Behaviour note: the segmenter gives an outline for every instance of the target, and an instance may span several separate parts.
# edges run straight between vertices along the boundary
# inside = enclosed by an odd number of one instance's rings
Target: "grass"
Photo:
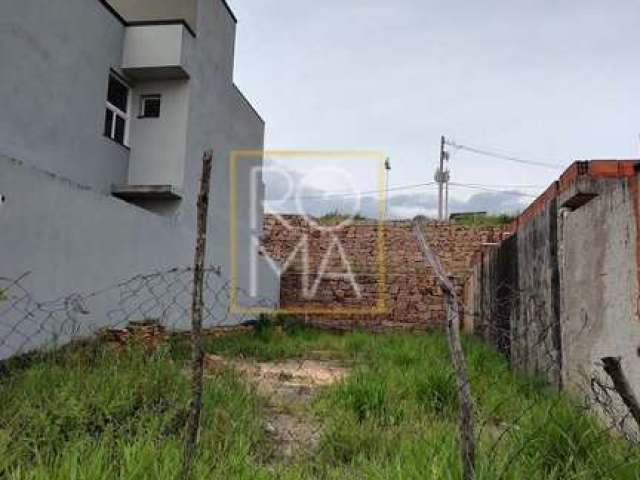
[[[287,460],[273,456],[272,442],[265,432],[261,398],[232,371],[218,372],[207,377],[200,448],[194,479],[456,479],[461,477],[456,442],[456,395],[445,339],[440,333],[392,333],[376,335],[362,332],[338,334],[298,327],[275,328],[262,326],[258,331],[207,341],[206,350],[220,354],[273,360],[296,357],[334,357],[352,366],[352,374],[340,383],[322,390],[309,410],[324,429],[316,454]],[[101,348],[83,348],[60,355],[45,355],[4,370],[0,386],[0,479],[108,480],[119,479],[174,479],[180,468],[182,428],[188,401],[187,352],[183,344],[177,341],[150,355],[135,349],[120,353]],[[504,358],[474,338],[464,338],[480,432],[477,471],[478,479],[638,479],[639,451],[606,434],[592,417],[573,406],[568,399],[546,388],[540,380],[511,372]]]
[[[359,213],[352,214],[348,214],[340,212],[340,211],[336,209],[326,213],[318,218],[319,221],[323,223],[333,224],[334,223],[340,223],[345,221],[351,219],[355,221],[371,220]]]
[[[474,214],[469,214],[467,215],[457,215],[454,220],[456,224],[467,225],[494,225],[498,226],[503,225],[509,225],[515,220],[516,216],[511,214],[500,214],[494,215],[480,214],[482,215]]]

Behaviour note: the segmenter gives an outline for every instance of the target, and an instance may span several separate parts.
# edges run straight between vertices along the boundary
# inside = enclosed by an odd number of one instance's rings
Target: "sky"
[[[325,150],[375,150],[391,158],[389,188],[432,182],[438,161],[440,136],[465,145],[535,161],[565,166],[578,159],[640,158],[640,62],[638,36],[640,29],[640,0],[523,1],[333,0],[228,0],[238,18],[235,81],[266,121],[266,149]],[[451,148],[451,182],[480,185],[485,189],[451,186],[451,211],[486,210],[495,212],[520,210],[561,173],[563,169],[525,165]],[[433,185],[406,190],[392,190],[389,201],[391,217],[435,213],[435,190]],[[307,182],[304,190],[315,213],[337,208],[335,193],[349,191],[338,175],[321,175]],[[378,189],[376,164],[341,162],[357,189],[368,191]],[[291,178],[306,177],[312,165],[336,165],[336,160],[317,158],[314,162],[274,158],[272,163],[292,171]],[[283,176],[265,174],[268,198],[280,198]],[[361,207],[368,214],[374,198],[366,198]],[[284,201],[281,206],[285,211],[293,205]],[[318,199],[325,191],[333,195]]]

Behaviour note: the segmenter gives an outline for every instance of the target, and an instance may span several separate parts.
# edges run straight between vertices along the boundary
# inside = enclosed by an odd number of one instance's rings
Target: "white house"
[[[208,263],[221,265],[223,277],[230,275],[229,237],[230,210],[229,154],[236,149],[262,150],[265,123],[233,83],[234,50],[236,19],[224,0],[9,0],[0,2],[0,224],[0,277],[14,278],[31,271],[24,281],[35,298],[51,298],[77,291],[91,291],[140,273],[189,264],[193,261],[196,197],[203,150],[213,148],[214,156],[208,238]],[[261,198],[250,199],[249,169],[262,163],[262,156],[242,161],[239,167],[238,206],[238,234],[239,252],[249,248],[251,230],[248,219],[252,201],[261,209]],[[260,297],[277,301],[278,281],[263,261],[258,267]],[[239,271],[247,273],[248,255],[241,256]],[[240,278],[240,287],[249,284],[245,273]]]

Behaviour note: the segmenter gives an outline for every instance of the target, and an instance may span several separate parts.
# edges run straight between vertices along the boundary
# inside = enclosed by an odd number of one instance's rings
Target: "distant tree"
[[[515,214],[505,214],[507,213],[493,215],[483,214],[472,213],[466,214],[457,215],[451,220],[457,224],[468,225],[506,225],[511,223],[515,220],[516,216]]]
[[[366,220],[368,218],[358,213],[351,215],[343,213],[336,209],[319,217],[319,220],[324,223],[331,223],[335,222],[338,223],[346,220],[350,218],[357,221]]]

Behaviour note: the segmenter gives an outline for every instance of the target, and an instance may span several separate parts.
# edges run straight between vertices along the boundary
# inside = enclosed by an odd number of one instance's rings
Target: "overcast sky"
[[[576,159],[639,157],[640,109],[640,0],[593,1],[497,1],[471,2],[467,0],[228,0],[239,19],[238,28],[235,81],[263,116],[267,124],[266,149],[375,149],[392,157],[391,187],[432,181],[438,158],[439,138],[443,134],[459,143],[494,150],[531,160],[567,164]],[[457,151],[451,157],[452,181],[486,185],[537,194],[541,189],[515,187],[511,185],[546,185],[558,176],[558,170],[523,165]],[[530,198],[457,188],[452,189],[453,210],[487,208],[497,211],[513,209]],[[405,192],[395,215],[407,215],[434,208],[433,187]],[[352,167],[359,189],[375,189],[374,172]],[[333,192],[345,189],[325,176],[312,187]],[[270,195],[278,189],[270,179]]]

